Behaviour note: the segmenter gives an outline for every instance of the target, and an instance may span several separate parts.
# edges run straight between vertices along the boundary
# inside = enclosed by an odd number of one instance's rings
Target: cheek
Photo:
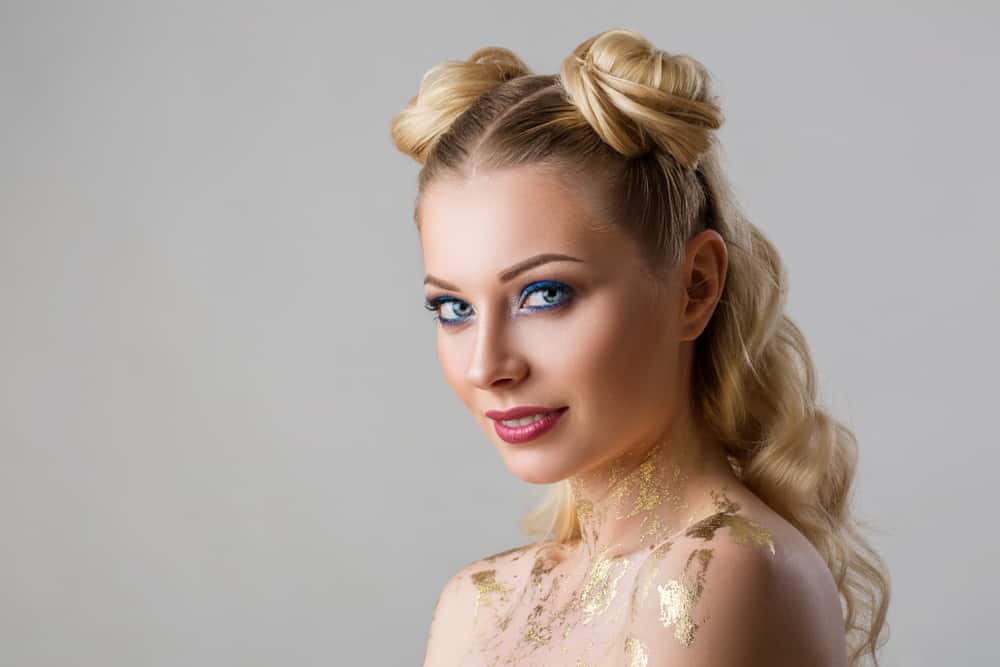
[[[571,339],[562,341],[566,356],[563,362],[570,371],[572,381],[587,405],[604,414],[634,414],[649,405],[661,405],[667,398],[674,364],[669,330],[651,316],[648,306],[640,303],[624,308],[607,308],[603,312],[590,314],[577,326]]]
[[[437,350],[439,362],[446,380],[451,388],[463,401],[465,400],[466,384],[463,377],[465,364],[462,359],[462,350],[454,340],[449,340],[439,332],[437,344]]]

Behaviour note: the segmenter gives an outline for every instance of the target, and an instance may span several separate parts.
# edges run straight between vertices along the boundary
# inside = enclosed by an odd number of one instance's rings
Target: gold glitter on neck
[[[641,546],[648,543],[650,548],[667,537],[671,530],[656,511],[667,503],[676,513],[688,506],[681,493],[687,477],[676,462],[668,475],[662,459],[665,444],[662,440],[649,449],[635,468],[629,471],[625,461],[632,453],[624,455],[611,464],[608,476],[608,490],[602,499],[595,503],[585,497],[582,479],[575,477],[569,479],[576,506],[576,512],[582,538],[589,552],[593,553],[610,516],[618,520],[626,520],[641,516],[638,526],[638,544],[629,546]]]
[[[625,500],[632,500],[632,506],[626,513],[619,512],[618,519],[630,518],[644,511],[648,511],[660,506],[668,498],[675,510],[682,509],[685,505],[677,491],[686,477],[682,475],[679,465],[673,464],[673,481],[668,481],[662,466],[661,454],[665,444],[661,441],[651,448],[637,467],[626,475],[622,476],[624,464],[615,467],[612,472],[607,499],[602,504],[608,505],[615,504],[624,511]]]
[[[643,517],[640,527],[646,526],[640,535],[639,540],[640,545],[644,544],[647,540],[649,541],[648,548],[651,549],[666,536],[667,532],[666,527],[659,515],[650,513],[650,515]],[[649,525],[646,527],[647,521]]]

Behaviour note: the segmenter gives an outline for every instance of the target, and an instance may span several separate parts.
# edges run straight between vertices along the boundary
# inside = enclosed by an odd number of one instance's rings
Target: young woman
[[[421,164],[415,218],[423,251],[427,305],[438,322],[438,355],[448,382],[516,476],[528,482],[553,485],[552,495],[524,524],[537,541],[474,562],[455,574],[442,589],[431,623],[424,666],[497,665],[844,666],[876,654],[889,599],[889,575],[849,514],[848,500],[858,455],[855,437],[817,404],[814,366],[799,328],[783,313],[786,278],[776,248],[740,212],[722,172],[715,131],[723,119],[705,66],[688,56],[664,53],[632,30],[609,30],[584,41],[565,59],[559,75],[536,75],[511,51],[492,47],[430,69],[409,105],[392,120],[393,143]]]

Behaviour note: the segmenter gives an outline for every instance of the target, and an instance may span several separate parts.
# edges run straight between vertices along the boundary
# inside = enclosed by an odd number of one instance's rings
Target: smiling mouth
[[[545,413],[538,413],[532,416],[511,419],[497,420],[506,426],[512,427],[523,426],[537,421],[552,413],[550,411]]]
[[[546,433],[558,423],[563,414],[567,411],[569,407],[564,407],[551,412],[509,420],[500,420],[494,419],[494,425],[495,431],[500,438],[509,443],[515,444],[529,441],[539,437]]]

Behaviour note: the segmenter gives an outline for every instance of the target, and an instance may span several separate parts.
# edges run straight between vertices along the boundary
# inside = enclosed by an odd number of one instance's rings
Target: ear
[[[680,277],[683,287],[680,318],[680,341],[695,340],[707,326],[722,294],[728,267],[728,253],[724,239],[716,230],[702,230],[688,240]]]

